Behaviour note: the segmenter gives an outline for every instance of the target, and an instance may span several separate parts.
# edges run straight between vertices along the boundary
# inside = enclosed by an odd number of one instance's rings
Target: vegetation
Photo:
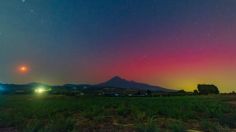
[[[165,97],[91,97],[87,96],[81,97],[76,97],[57,95],[2,95],[0,98],[0,131],[7,130],[16,130],[29,132],[34,131],[64,132],[67,131],[112,131],[116,130],[125,131],[140,131],[144,132],[155,131],[170,131],[181,132],[190,129],[208,131],[230,131],[236,128],[236,110],[230,105],[226,103],[227,97],[215,96],[187,96]]]
[[[202,85],[203,84],[199,85],[198,84],[198,88],[199,94],[207,94],[205,95],[210,94],[219,94],[219,89],[214,85],[204,85],[206,84]]]

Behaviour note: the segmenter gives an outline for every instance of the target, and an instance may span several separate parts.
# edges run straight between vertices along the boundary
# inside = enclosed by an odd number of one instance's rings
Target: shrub
[[[218,88],[214,85],[199,84],[198,87],[199,94],[219,94],[219,92]]]

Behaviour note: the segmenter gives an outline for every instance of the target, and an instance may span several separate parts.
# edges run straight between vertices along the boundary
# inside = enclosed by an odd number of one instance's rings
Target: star
[[[23,4],[24,2],[25,4],[26,0],[21,0]]]

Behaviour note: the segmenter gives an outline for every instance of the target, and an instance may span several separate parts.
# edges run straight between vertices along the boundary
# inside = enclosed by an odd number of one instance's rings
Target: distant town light
[[[44,93],[48,91],[46,88],[41,86],[42,87],[37,87],[34,91],[36,92],[34,93],[40,94]]]

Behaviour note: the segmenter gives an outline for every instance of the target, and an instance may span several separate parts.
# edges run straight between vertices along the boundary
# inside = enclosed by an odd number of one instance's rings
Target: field
[[[218,96],[189,96],[167,97],[85,97],[74,97],[58,95],[0,95],[0,131],[24,131],[28,132],[35,131],[63,132],[68,131],[147,131],[171,131],[180,132],[190,130],[217,132],[232,131],[236,128],[236,110],[234,106],[227,102],[232,102],[234,97]]]

